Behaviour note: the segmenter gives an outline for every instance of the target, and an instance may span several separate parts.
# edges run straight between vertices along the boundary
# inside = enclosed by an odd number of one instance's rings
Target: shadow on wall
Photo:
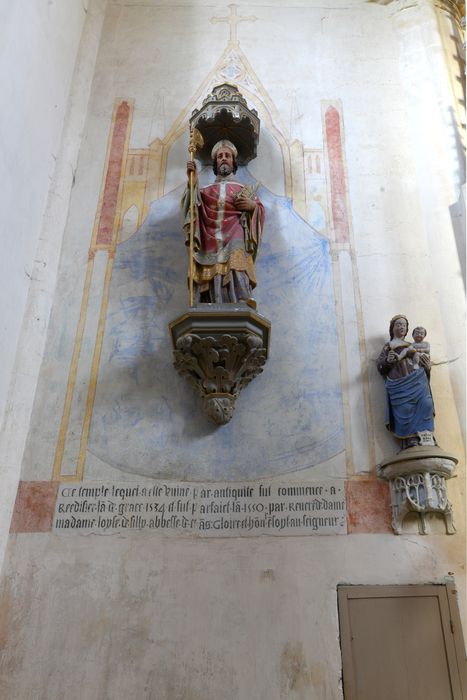
[[[458,201],[449,207],[451,219],[463,281],[465,290],[466,287],[466,242],[465,237],[466,225],[465,206],[466,208],[465,193],[466,187],[465,183],[466,179],[465,162],[465,149],[461,137],[459,128],[453,108],[449,108],[451,123],[451,129],[453,136],[458,166],[457,181],[463,183],[459,193]]]

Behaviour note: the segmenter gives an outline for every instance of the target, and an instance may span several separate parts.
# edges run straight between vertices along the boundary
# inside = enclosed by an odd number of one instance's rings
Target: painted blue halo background
[[[188,307],[186,280],[187,258],[181,226],[180,205],[182,186],[152,204],[149,215],[139,230],[117,249],[112,276],[106,325],[88,449],[92,454],[124,472],[163,478],[199,480],[241,480],[273,476],[317,465],[345,449],[336,325],[329,243],[293,211],[290,200],[261,187],[257,192],[266,209],[265,232],[257,263],[258,286],[255,292],[259,312],[272,322],[270,357],[262,373],[240,394],[232,422],[219,428],[210,423],[193,388],[174,371],[168,324]],[[237,179],[243,183],[255,182],[246,168],[239,168]]]

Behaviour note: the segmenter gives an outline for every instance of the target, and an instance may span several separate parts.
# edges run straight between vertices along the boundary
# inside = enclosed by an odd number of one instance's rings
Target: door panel
[[[442,700],[462,700],[458,663],[451,626],[451,619],[445,586],[340,586],[339,591],[339,613],[343,662],[345,700]]]

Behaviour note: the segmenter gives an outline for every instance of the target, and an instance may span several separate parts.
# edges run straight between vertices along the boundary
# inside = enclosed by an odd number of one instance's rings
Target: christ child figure
[[[422,364],[426,365],[430,360],[430,344],[425,339],[427,332],[425,328],[420,326],[414,328],[412,334],[413,342],[401,351],[403,352],[397,355],[399,361],[407,357],[413,366],[418,367],[420,364],[420,359],[422,359]]]

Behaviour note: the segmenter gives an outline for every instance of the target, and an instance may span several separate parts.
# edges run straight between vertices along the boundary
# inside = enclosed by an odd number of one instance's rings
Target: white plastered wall
[[[0,141],[2,145],[0,202],[2,213],[2,255],[0,261],[0,281],[3,303],[0,318],[0,477],[2,487],[0,493],[0,567],[2,562],[11,514],[19,478],[21,462],[45,340],[54,290],[63,234],[102,23],[104,0],[62,0],[56,2],[21,0],[2,4],[0,19],[0,83],[3,87],[0,115]],[[81,45],[80,60],[76,58]]]

